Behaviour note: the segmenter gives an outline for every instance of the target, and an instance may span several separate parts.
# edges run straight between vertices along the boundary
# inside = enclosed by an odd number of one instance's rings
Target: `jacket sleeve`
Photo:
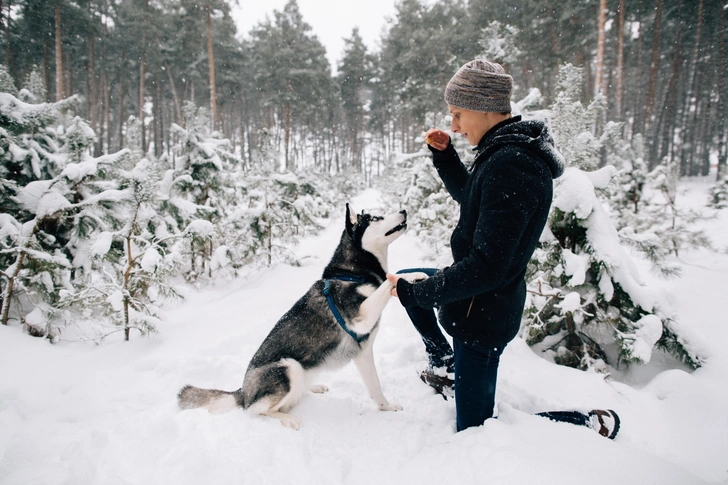
[[[455,201],[461,203],[463,189],[469,176],[467,169],[461,161],[459,156],[451,142],[446,149],[442,151],[436,150],[428,146],[433,154],[433,163],[448,192]]]
[[[442,270],[426,280],[411,284],[401,278],[396,286],[401,305],[430,308],[458,301],[496,289],[505,282],[522,238],[531,236],[524,234],[533,215],[545,196],[539,176],[533,169],[533,159],[522,152],[510,153],[511,156],[496,154],[479,170],[486,170],[480,181],[481,196],[476,227],[470,251],[465,258]]]

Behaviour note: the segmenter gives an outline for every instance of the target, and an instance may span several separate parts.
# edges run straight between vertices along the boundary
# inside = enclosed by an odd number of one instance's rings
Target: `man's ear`
[[[357,222],[357,216],[355,212],[348,202],[346,205],[346,219],[345,224],[346,228],[350,233],[352,228]]]

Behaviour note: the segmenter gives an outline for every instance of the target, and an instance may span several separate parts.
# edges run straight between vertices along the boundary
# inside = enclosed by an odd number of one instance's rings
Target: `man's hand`
[[[390,292],[393,297],[398,297],[397,290],[397,283],[400,278],[403,278],[410,283],[415,283],[415,282],[424,280],[428,278],[428,274],[421,272],[414,272],[410,273],[402,273],[398,275],[395,275],[387,273],[386,276],[387,280],[394,286]]]
[[[450,136],[445,132],[439,129],[435,128],[431,128],[425,135],[425,142],[431,146],[435,149],[441,151],[445,150],[448,146],[450,142]]]

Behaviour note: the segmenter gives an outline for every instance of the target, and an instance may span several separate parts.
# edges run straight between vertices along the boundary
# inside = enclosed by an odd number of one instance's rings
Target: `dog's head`
[[[346,205],[346,229],[357,245],[361,246],[361,248],[374,254],[379,254],[391,243],[405,232],[407,225],[407,215],[405,209],[383,217],[373,215],[363,212],[360,214],[356,214],[348,203]]]

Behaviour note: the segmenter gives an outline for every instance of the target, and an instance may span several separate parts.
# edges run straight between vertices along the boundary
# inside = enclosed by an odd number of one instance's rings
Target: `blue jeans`
[[[495,396],[498,366],[503,347],[484,348],[472,346],[453,338],[454,351],[443,334],[438,324],[434,309],[414,306],[405,308],[413,324],[418,331],[425,345],[431,367],[446,366],[448,371],[455,373],[455,395],[457,422],[457,430],[461,431],[469,427],[482,425],[486,419],[492,417],[495,403]],[[422,272],[431,276],[438,270],[433,268],[414,268],[399,271],[397,274],[417,272]]]
[[[424,308],[417,306],[413,306],[404,308],[422,339],[428,355],[430,367],[434,368],[447,367],[447,371],[451,373],[454,372],[453,350],[440,329],[435,312],[433,308]],[[411,273],[416,272],[422,272],[430,276],[434,275],[438,270],[434,268],[412,268],[398,271],[397,274]]]
[[[479,426],[492,417],[494,409],[498,366],[504,347],[487,348],[471,346],[453,338],[454,350],[447,341],[438,324],[434,309],[414,306],[405,308],[413,324],[419,333],[425,345],[431,367],[447,366],[448,372],[455,372],[455,382],[456,423],[458,432],[473,426]],[[553,411],[536,414],[557,422],[565,422],[580,426],[589,426],[589,415],[576,411]],[[433,268],[414,268],[400,271],[396,274],[422,272],[431,276],[438,270]]]
[[[473,426],[480,426],[488,419],[492,417],[495,404],[496,385],[499,360],[504,347],[495,347],[489,348],[475,347],[453,339],[455,350],[455,388],[456,422],[458,432]]]

